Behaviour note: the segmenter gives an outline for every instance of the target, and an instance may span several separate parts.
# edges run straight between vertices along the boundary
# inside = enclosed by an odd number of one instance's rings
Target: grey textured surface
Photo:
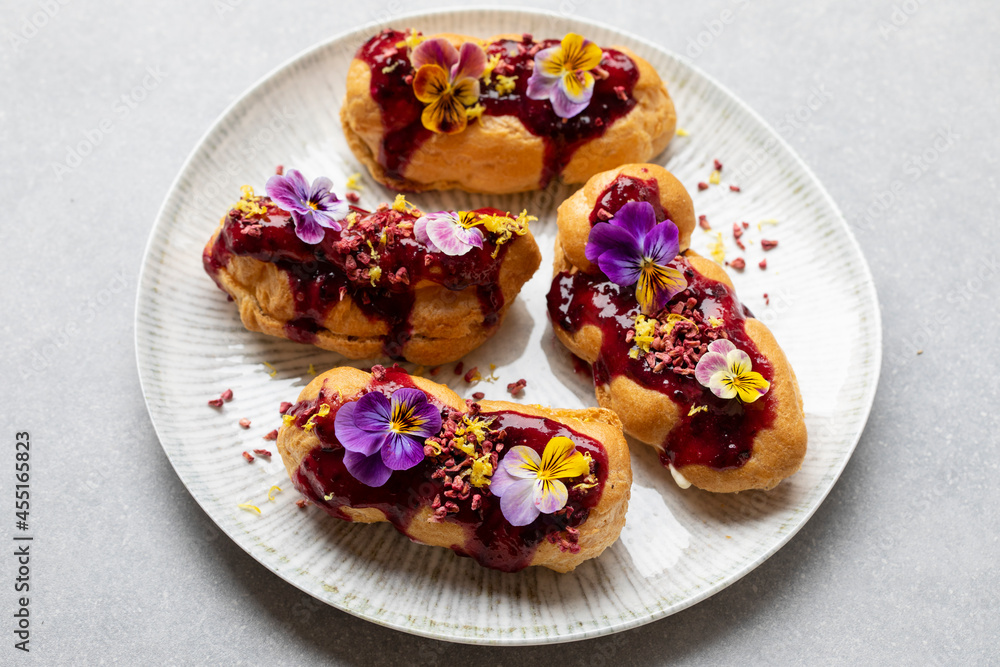
[[[13,433],[30,430],[32,442],[32,653],[13,650],[14,558],[2,559],[0,662],[160,664],[435,664],[460,661],[520,665],[545,660],[584,664],[889,663],[985,664],[1000,661],[1000,575],[1000,486],[997,482],[998,383],[993,332],[998,300],[998,147],[994,117],[1000,105],[1000,15],[992,3],[721,1],[665,4],[648,14],[630,4],[567,0],[536,5],[611,23],[689,57],[770,121],[810,165],[846,214],[869,261],[883,306],[885,362],[872,416],[852,461],[829,498],[801,533],[769,561],[729,589],[675,616],[619,635],[556,647],[498,649],[453,645],[401,635],[327,608],[266,571],[214,527],[178,480],[151,430],[134,368],[132,319],[138,268],[151,222],[180,164],[212,121],[256,79],[301,50],[342,30],[427,6],[424,2],[321,3],[228,0],[141,3],[38,0],[0,6],[0,75],[6,93],[0,101],[0,194],[7,206],[0,232],[6,274],[1,342],[4,353],[0,540],[12,544]],[[83,143],[87,156],[68,155]]]

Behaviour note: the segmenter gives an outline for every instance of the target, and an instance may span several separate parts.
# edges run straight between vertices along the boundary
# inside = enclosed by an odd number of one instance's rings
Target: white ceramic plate
[[[164,449],[187,489],[220,527],[259,562],[295,586],[342,610],[399,630],[452,641],[503,644],[559,642],[616,632],[672,614],[721,590],[752,570],[788,541],[812,515],[840,475],[859,438],[872,404],[880,366],[881,334],[876,295],[867,265],[837,208],[809,170],[771,128],[719,84],[659,46],[593,23],[527,11],[472,10],[414,15],[393,20],[394,26],[486,36],[508,32],[557,37],[574,30],[603,45],[624,44],[652,63],[666,81],[687,137],[677,137],[658,159],[692,191],[697,209],[724,234],[729,256],[744,255],[748,269],[732,276],[742,300],[771,327],[797,372],[805,404],[810,449],[800,472],[773,491],[722,495],[677,488],[650,448],[631,441],[635,482],[626,527],[620,540],[600,557],[563,576],[537,567],[513,575],[489,571],[446,550],[414,544],[387,525],[355,525],[335,520],[314,507],[301,510],[278,456],[247,465],[240,452],[273,445],[260,438],[280,423],[277,405],[294,398],[309,379],[309,363],[321,370],[345,363],[338,355],[243,330],[235,308],[202,270],[201,248],[245,182],[260,190],[277,163],[298,168],[308,176],[329,175],[341,194],[348,175],[362,170],[345,144],[337,114],[343,96],[346,70],[355,49],[381,26],[361,28],[305,52],[263,79],[227,110],[198,145],[176,179],[154,225],[143,264],[135,317],[138,366],[148,408]],[[557,205],[575,189],[557,184],[542,192],[502,197],[433,192],[411,197],[424,210],[473,208],[486,205],[538,215],[533,231],[543,252],[543,266],[525,288],[496,337],[464,360],[466,368],[495,366],[499,380],[470,387],[447,367],[436,377],[466,396],[481,390],[490,398],[507,398],[505,384],[523,377],[529,382],[521,401],[564,407],[595,406],[591,379],[575,372],[569,354],[555,341],[545,310]],[[361,205],[371,207],[394,196],[365,177]],[[735,220],[751,222],[746,253],[734,253],[731,227]],[[708,180],[714,157],[724,162],[723,184],[698,193],[696,183]],[[780,247],[767,253],[768,270],[759,270],[761,237],[780,239]],[[236,396],[220,413],[205,403],[230,387]],[[693,246],[705,255],[713,235],[696,229]],[[236,507],[249,501],[263,509],[260,516]],[[270,503],[266,497],[272,484],[285,489]],[[237,424],[243,416],[253,421],[246,431]],[[734,181],[743,189],[738,195],[725,186]],[[758,231],[758,221],[779,221]]]

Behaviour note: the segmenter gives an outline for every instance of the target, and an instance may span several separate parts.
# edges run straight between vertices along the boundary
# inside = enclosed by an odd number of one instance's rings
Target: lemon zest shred
[[[274,485],[269,488],[268,494],[268,500],[273,502],[276,494],[282,492],[281,486]]]
[[[716,328],[722,325],[724,321],[720,319],[715,317],[710,317],[709,320],[710,325],[714,328]]]
[[[720,182],[720,173],[718,170],[714,170],[710,176],[709,183],[717,186]]]
[[[262,362],[264,366],[268,368],[269,370],[269,376],[274,378],[277,374],[277,369],[271,364],[265,361],[266,362]]]
[[[516,86],[517,75],[509,76],[499,74],[496,75],[497,81],[495,88],[498,94],[503,95],[513,92]]]
[[[347,219],[347,228],[350,229],[356,224],[360,218],[359,214],[355,211],[351,211],[347,216],[346,221]]]
[[[249,511],[255,512],[259,515],[263,514],[262,513],[258,506],[248,503],[238,504],[239,508]]]
[[[318,373],[317,372],[313,363],[309,363],[308,371],[309,375],[314,376]]]
[[[330,413],[330,405],[325,403],[320,405],[318,411],[311,416],[303,426],[303,430],[310,431],[315,427],[317,418],[322,418],[326,416]]]
[[[406,211],[408,206],[410,205],[403,194],[397,194],[391,207],[394,210],[401,213]]]
[[[490,85],[491,81],[491,75],[497,65],[499,64],[501,57],[501,53],[496,53],[489,58],[482,74],[481,79],[485,85]]]
[[[706,405],[701,405],[699,406],[693,406],[689,411],[687,416],[693,416],[700,412],[707,411],[708,409]]]
[[[282,418],[283,422],[283,426],[287,427],[291,425],[295,420],[295,416],[289,414],[285,414]]]
[[[689,136],[689,132],[687,131],[683,128],[678,127],[676,130],[676,136],[682,137],[686,137]]]
[[[726,256],[723,238],[721,232],[716,232],[715,234],[716,238],[710,245],[709,249],[711,258],[719,264],[723,264]]]
[[[466,115],[468,120],[472,120],[481,119],[483,113],[485,109],[481,104],[477,102],[474,106],[466,108]]]
[[[414,28],[410,28],[405,39],[395,44],[395,48],[402,48],[406,47],[412,49],[424,41],[424,37]]]

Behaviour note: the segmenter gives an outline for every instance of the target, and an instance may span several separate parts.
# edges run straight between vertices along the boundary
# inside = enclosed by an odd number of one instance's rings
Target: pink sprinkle
[[[263,436],[263,439],[267,441],[275,441],[278,436],[278,431],[279,430],[275,429]]]
[[[739,186],[735,185],[729,185],[729,187],[730,191],[735,192],[741,192],[741,188]]]
[[[278,164],[280,165],[277,165],[275,173],[280,176],[281,175],[283,175],[284,167],[285,166]]]
[[[248,452],[243,450],[242,454],[243,458],[249,463],[251,463],[254,461],[254,457]]]
[[[767,267],[767,262],[766,258],[760,261],[758,265],[761,270],[765,270]]]
[[[699,182],[697,185],[699,191],[702,191],[708,189],[709,185],[705,182]]]
[[[768,293],[764,293],[763,296],[765,300],[765,304],[768,305],[769,305],[769,297]]]
[[[239,420],[239,424],[242,428],[247,429],[251,426],[251,422],[248,418],[242,418]]]

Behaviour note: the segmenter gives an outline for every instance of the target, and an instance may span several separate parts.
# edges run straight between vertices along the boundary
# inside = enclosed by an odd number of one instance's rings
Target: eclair
[[[466,402],[447,387],[398,369],[375,366],[370,373],[347,367],[333,369],[314,378],[285,413],[276,445],[293,484],[305,497],[335,518],[364,523],[387,521],[413,541],[448,548],[487,567],[510,572],[537,565],[565,573],[599,554],[616,541],[624,524],[632,480],[628,450],[617,416],[605,409],[562,410],[497,401]]]
[[[798,470],[806,453],[807,437],[801,396],[793,370],[771,332],[740,303],[725,269],[688,248],[695,218],[690,198],[673,176],[657,165],[636,163],[597,175],[559,208],[553,282],[548,297],[548,311],[557,337],[571,352],[592,365],[598,403],[618,414],[626,432],[659,450],[661,461],[683,488],[691,484],[714,493],[771,488]]]
[[[664,150],[676,130],[676,113],[666,87],[652,65],[623,46],[603,48],[572,32],[561,39],[535,39],[530,35],[498,35],[484,40],[457,34],[425,35],[418,32],[385,29],[360,47],[349,67],[341,121],[350,148],[377,181],[394,189],[408,191],[456,188],[472,192],[507,193],[540,189],[556,176],[569,183],[582,183],[593,175],[620,164],[646,161]]]
[[[205,247],[202,259],[207,273],[236,301],[242,322],[248,329],[332,350],[352,359],[387,357],[431,366],[457,360],[486,341],[498,330],[513,300],[540,264],[540,253],[528,227],[531,216],[489,209],[424,213],[400,196],[370,212],[340,201],[331,191],[328,179],[316,179],[311,185],[295,169],[268,180],[267,195],[257,195],[245,185],[242,197],[225,215]]]

